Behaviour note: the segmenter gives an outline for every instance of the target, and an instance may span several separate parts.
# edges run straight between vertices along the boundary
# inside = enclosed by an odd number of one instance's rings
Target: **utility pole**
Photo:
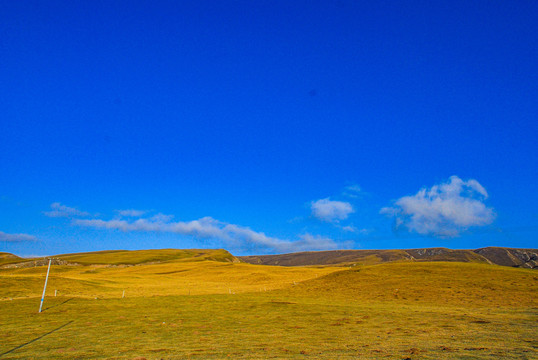
[[[39,313],[43,312],[42,311],[42,308],[44,300],[45,292],[46,292],[46,288],[48,280],[48,278],[50,270],[51,263],[52,259],[49,259],[49,261],[47,273],[45,282],[42,296],[39,309]]]

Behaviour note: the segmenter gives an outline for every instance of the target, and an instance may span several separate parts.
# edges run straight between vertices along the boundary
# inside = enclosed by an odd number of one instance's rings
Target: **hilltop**
[[[228,251],[221,249],[159,249],[157,250],[124,250],[102,251],[59,255],[55,257],[65,261],[86,265],[95,264],[118,265],[137,265],[151,263],[160,263],[178,261],[198,261],[209,260],[221,262],[230,262],[235,263],[240,261]]]
[[[19,262],[26,260],[13,254],[5,252],[0,252],[0,265],[2,265]]]
[[[157,250],[112,250],[55,255],[47,258],[52,258],[53,265],[97,265],[120,266],[130,266],[148,264],[154,264],[189,261],[188,262],[209,260],[218,262],[237,263],[241,261],[227,251],[222,249],[159,249]],[[22,268],[40,266],[46,265],[49,261],[45,258],[31,259],[25,259],[9,253],[0,253],[0,266],[7,268]]]
[[[522,249],[495,247],[488,247],[474,250],[454,250],[446,248],[435,248],[400,250],[342,250],[307,252],[301,252],[277,255],[242,256],[238,258],[246,263],[265,265],[294,266],[337,265],[370,265],[388,262],[401,261],[438,261],[484,263],[523,268],[538,268],[538,249]]]

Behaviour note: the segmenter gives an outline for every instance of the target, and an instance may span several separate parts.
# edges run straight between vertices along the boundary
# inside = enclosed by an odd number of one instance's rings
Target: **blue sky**
[[[475,248],[487,246],[536,247],[538,230],[538,145],[538,3],[534,1],[408,1],[243,1],[149,2],[26,1],[3,1],[0,6],[0,250],[27,256],[110,249],[189,248],[223,247],[238,255],[343,248],[357,249],[434,247]]]

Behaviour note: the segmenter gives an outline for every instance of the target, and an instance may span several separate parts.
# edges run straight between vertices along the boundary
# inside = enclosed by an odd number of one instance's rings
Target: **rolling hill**
[[[352,252],[319,252],[316,261],[332,261],[339,266],[281,266],[257,265],[240,262],[225,250],[166,250],[112,251],[58,255],[51,270],[42,313],[37,313],[46,273],[46,259],[26,261],[27,266],[8,264],[0,267],[0,357],[12,359],[63,359],[86,358],[143,359],[269,359],[315,359],[462,359],[529,359],[537,357],[536,325],[538,304],[535,294],[538,277],[534,270],[492,265],[480,253],[454,250],[448,252],[452,261],[426,261],[447,258],[445,252],[438,249],[374,251],[363,254],[363,260],[376,264],[345,267],[341,264],[358,264]],[[504,256],[501,251],[497,261],[505,260],[514,254]]]
[[[3,265],[13,263],[22,262],[20,261],[25,261],[25,259],[19,257],[13,254],[5,252],[0,252],[0,266]]]
[[[237,263],[241,261],[224,249],[159,249],[157,250],[112,250],[80,253],[64,254],[34,259],[25,259],[9,253],[0,253],[0,267],[11,268],[25,268],[29,267],[42,266],[48,263],[48,258],[52,258],[52,265],[97,265],[120,266],[130,266],[148,264],[158,264],[163,263],[189,261],[187,262],[210,260],[218,262]]]
[[[116,265],[137,265],[149,263],[159,263],[175,261],[198,261],[209,260],[221,262],[229,262],[234,263],[240,261],[227,251],[222,249],[160,249],[158,250],[137,250],[133,251],[123,250],[104,251],[81,253],[59,255],[54,257],[62,260],[83,265],[97,264]]]

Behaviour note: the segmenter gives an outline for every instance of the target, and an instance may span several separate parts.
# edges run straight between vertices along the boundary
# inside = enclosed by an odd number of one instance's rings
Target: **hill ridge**
[[[444,261],[485,263],[505,266],[538,269],[538,250],[500,247],[485,247],[472,250],[451,249],[443,247],[430,248],[378,250],[342,250],[314,251],[291,253],[275,255],[238,256],[240,260],[251,264],[289,266],[344,265],[368,265],[387,262],[400,261]]]
[[[238,263],[240,260],[224,249],[153,249],[151,250],[107,250],[88,252],[62,254],[40,258],[24,259],[11,254],[15,258],[5,264],[0,263],[1,267],[8,268],[33,267],[46,265],[48,262],[47,258],[53,258],[53,265],[95,265],[118,266],[130,266],[156,264],[170,262],[198,261],[209,260],[220,262]]]
[[[107,250],[77,253],[63,254],[53,256],[55,265],[94,265],[98,264],[110,266],[130,266],[146,264],[154,264],[173,261],[198,261],[209,260],[234,263],[241,262],[260,265],[293,266],[341,266],[370,265],[391,262],[414,261],[419,262],[423,261],[436,262],[440,261],[482,263],[513,267],[538,269],[538,249],[531,249],[496,247],[487,247],[475,249],[451,249],[444,247],[428,248],[373,250],[345,250],[311,251],[271,255],[235,256],[223,249],[164,249],[142,250]],[[46,265],[47,261],[43,258],[25,259],[3,251],[0,255],[0,267],[32,267]]]

